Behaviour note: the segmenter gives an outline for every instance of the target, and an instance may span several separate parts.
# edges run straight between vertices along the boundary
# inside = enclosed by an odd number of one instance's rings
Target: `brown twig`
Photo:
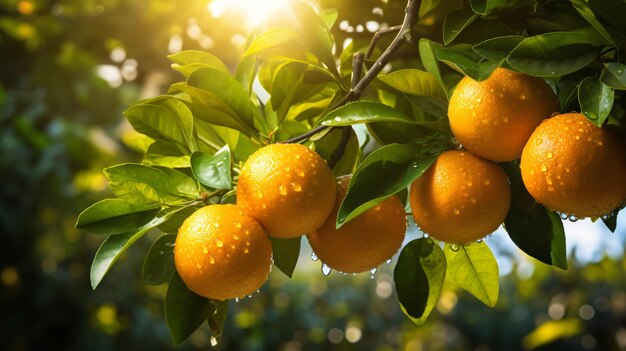
[[[365,59],[369,59],[372,55],[377,43],[383,35],[401,30],[402,26],[403,25],[397,25],[388,28],[377,31],[374,35],[372,39],[368,48],[368,50],[365,56]]]
[[[374,63],[370,69],[366,72],[365,76],[352,86],[349,92],[338,102],[333,106],[333,110],[348,103],[359,99],[365,89],[389,62],[395,53],[405,42],[410,41],[412,30],[418,18],[419,0],[408,0],[405,10],[405,16],[396,36],[380,57]],[[318,126],[299,136],[280,142],[281,143],[293,143],[305,140],[327,128],[333,128],[325,126]],[[398,26],[394,26],[380,31],[387,31]],[[373,50],[370,43],[370,48],[368,52]],[[373,38],[372,42],[375,43]]]

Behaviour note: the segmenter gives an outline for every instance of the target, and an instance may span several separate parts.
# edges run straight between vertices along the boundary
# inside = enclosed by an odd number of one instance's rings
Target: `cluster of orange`
[[[175,262],[177,271],[190,290],[208,298],[223,300],[244,296],[253,293],[267,280],[271,265],[272,247],[268,236],[280,239],[296,238],[306,233],[309,242],[320,259],[331,267],[347,273],[363,272],[376,267],[392,256],[401,246],[406,230],[406,220],[403,205],[395,195],[336,230],[335,223],[338,210],[347,190],[350,177],[341,177],[336,180],[331,170],[321,156],[305,146],[297,144],[273,144],[262,148],[249,157],[242,169],[238,180],[236,205],[211,205],[198,210],[187,219],[179,230],[175,247]]]
[[[597,127],[579,113],[562,114],[546,119],[559,111],[558,99],[545,80],[498,68],[486,81],[478,82],[466,77],[459,83],[451,97],[448,114],[452,131],[465,150],[453,150],[442,153],[428,170],[410,186],[410,203],[415,223],[426,233],[437,239],[451,243],[465,243],[480,239],[498,228],[507,216],[511,199],[511,190],[507,175],[496,162],[521,159],[522,178],[530,194],[540,203],[553,210],[581,217],[598,217],[621,205],[626,198],[626,154],[620,141],[606,129]],[[337,229],[335,225],[338,210],[347,190],[349,176],[336,179],[323,159],[307,147],[296,144],[274,144],[262,148],[249,157],[242,169],[238,180],[236,205],[213,205],[202,208],[189,217],[179,229],[175,247],[175,262],[178,273],[191,290],[208,298],[223,300],[251,294],[267,280],[272,262],[272,247],[268,236],[281,239],[296,238],[305,233],[311,246],[321,260],[330,267],[346,273],[363,272],[376,267],[395,254],[401,245],[406,231],[406,220],[403,205],[397,196],[393,196]]]

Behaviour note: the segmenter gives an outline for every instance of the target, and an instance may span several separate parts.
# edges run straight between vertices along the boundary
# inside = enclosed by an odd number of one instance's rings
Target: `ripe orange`
[[[272,250],[270,241],[260,224],[234,205],[209,205],[198,210],[185,220],[178,232],[174,251],[175,265],[178,273],[189,289],[197,294],[211,299],[224,300],[245,296],[253,293],[267,280],[271,265]]]
[[[455,136],[464,148],[476,155],[494,161],[509,161],[520,158],[524,146],[535,128],[544,119],[559,111],[559,105],[557,97],[550,87],[543,79],[512,71],[502,68],[497,68],[488,79],[478,82],[469,77],[464,77],[455,88],[450,100],[448,114],[451,128]]]
[[[394,255],[402,244],[406,230],[406,219],[403,205],[397,196],[393,196],[336,229],[336,219],[341,203],[347,192],[350,176],[338,177],[337,199],[333,211],[326,221],[323,226],[307,235],[308,240],[313,250],[323,263],[334,269],[347,273],[354,273],[363,272],[375,268]]]
[[[597,217],[608,213],[626,200],[626,154],[624,147],[616,137],[607,130],[596,126],[579,113],[568,113],[555,116],[543,122],[533,133],[523,151],[521,162],[521,169],[523,181],[527,189],[536,201],[553,210],[581,217]]]
[[[450,243],[464,243],[477,240],[495,231],[505,219],[509,208],[511,196],[510,187],[507,176],[499,165],[482,159],[467,152],[454,150],[442,153],[435,162],[422,176],[412,183],[410,191],[410,202],[414,220],[421,230],[435,238]]]
[[[322,225],[332,210],[336,195],[335,179],[333,173],[322,158],[318,154],[306,147],[298,144],[272,144],[258,150],[248,158],[241,171],[238,181],[237,192],[237,205],[241,207],[244,212],[258,220],[271,236],[279,238],[290,238],[300,236],[314,230]]]

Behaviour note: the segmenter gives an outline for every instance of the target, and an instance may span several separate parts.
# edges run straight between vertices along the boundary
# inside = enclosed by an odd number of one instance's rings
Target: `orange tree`
[[[125,112],[126,119],[147,139],[143,161],[112,166],[104,170],[115,198],[103,200],[86,209],[78,218],[77,227],[106,238],[92,261],[91,282],[95,289],[119,257],[148,230],[163,232],[146,255],[141,278],[148,284],[169,284],[165,302],[165,318],[175,344],[183,341],[206,320],[213,334],[212,344],[218,342],[229,303],[210,298],[176,270],[180,266],[202,286],[240,284],[256,287],[264,269],[252,285],[231,279],[246,279],[247,273],[237,271],[237,260],[241,259],[241,270],[258,271],[245,255],[259,247],[235,244],[244,228],[221,217],[191,215],[201,207],[235,204],[246,221],[254,224],[256,236],[269,235],[274,266],[289,277],[295,270],[303,234],[312,234],[330,213],[337,229],[363,214],[376,218],[375,210],[395,195],[423,228],[426,234],[402,247],[393,273],[400,307],[412,321],[421,325],[435,306],[446,276],[490,307],[496,304],[499,290],[497,261],[482,238],[502,222],[514,243],[525,253],[546,264],[566,270],[565,239],[561,218],[574,219],[580,205],[602,203],[602,214],[593,212],[614,232],[617,214],[625,201],[626,159],[624,151],[625,65],[619,61],[624,55],[626,5],[619,0],[525,1],[407,1],[404,5],[403,23],[378,30],[369,41],[343,41],[331,31],[350,9],[314,6],[302,1],[289,2],[250,33],[241,60],[233,72],[211,52],[183,51],[169,57],[184,79],[170,87],[168,94],[137,102]],[[585,121],[567,126],[572,132],[530,135],[531,131],[552,114],[577,110]],[[335,176],[352,175],[338,208],[331,212],[336,190],[318,186],[328,167],[317,162],[321,155]],[[302,144],[314,152],[272,152],[270,156],[250,156],[272,144]],[[193,235],[198,245],[175,251],[176,234]],[[348,248],[325,248],[341,261],[341,250],[350,251],[345,260],[359,253],[358,239]],[[531,176],[520,173],[522,147],[534,156],[525,167]],[[275,231],[274,227],[297,228],[304,222],[309,233]],[[226,234],[237,254],[232,257],[220,238]],[[574,197],[577,211],[569,212],[568,199]],[[240,179],[251,179],[245,189],[237,187]],[[581,147],[559,147],[578,144],[568,139],[585,141]],[[384,11],[393,11],[398,2],[391,1]],[[507,151],[505,156],[490,156],[491,151]],[[315,221],[306,215],[306,208],[315,212]],[[221,266],[214,257],[231,260]],[[224,274],[219,267],[227,267],[234,275]],[[216,206],[202,213],[220,213]],[[599,163],[594,157],[594,152],[603,155]],[[463,90],[454,88],[463,79]]]

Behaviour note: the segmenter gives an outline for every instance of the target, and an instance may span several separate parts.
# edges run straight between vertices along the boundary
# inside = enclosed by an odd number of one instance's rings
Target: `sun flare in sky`
[[[215,0],[207,5],[208,9],[213,17],[221,17],[225,15],[223,14],[236,12],[241,13],[248,28],[252,28],[267,19],[272,12],[288,2],[288,0]]]

